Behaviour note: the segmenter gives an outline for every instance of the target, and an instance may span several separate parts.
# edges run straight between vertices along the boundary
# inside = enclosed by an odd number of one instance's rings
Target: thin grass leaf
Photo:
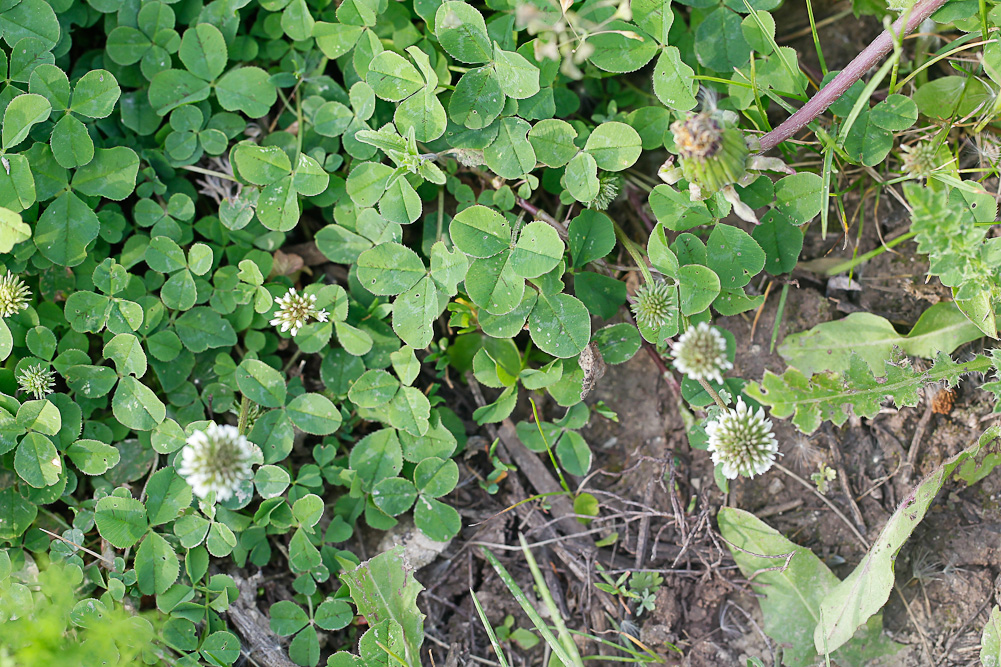
[[[484,611],[473,590],[469,589],[475,607],[497,657],[502,667],[509,667],[508,663],[494,631],[486,616]]]
[[[390,657],[394,659],[397,663],[403,667],[411,667],[404,660],[386,646],[380,642],[376,642],[376,645],[380,648]]]
[[[743,0],[745,6],[752,17],[772,48],[774,53],[778,56],[784,68],[790,76],[791,80],[795,81],[801,73],[798,69],[794,69],[787,60],[785,55],[780,49],[770,31],[765,28],[764,24],[748,0]]]
[[[789,289],[789,284],[787,283],[783,285],[780,295],[770,343],[770,353],[773,353],[778,336],[778,334],[783,317],[786,300]]]
[[[565,667],[571,665],[582,667],[583,664],[574,642],[563,620],[559,609],[555,603],[550,591],[525,539],[523,534],[519,534],[519,540],[538,590],[558,631],[559,638],[568,654],[574,659],[571,663],[564,661]]]
[[[812,37],[814,42],[815,48],[822,74],[826,77],[828,71],[821,47],[816,25],[812,4],[812,0],[806,0],[806,4],[811,30]]]
[[[642,653],[626,646],[586,633],[570,630],[571,635],[584,637],[590,640],[624,652],[628,656],[596,656],[588,655],[581,658],[586,661],[599,660],[618,662],[663,663],[663,659],[645,647],[632,636],[620,631],[620,635],[642,647],[648,653]],[[668,648],[681,654],[684,652],[669,642],[665,642]]]
[[[830,203],[830,191],[831,177],[833,173],[833,160],[835,152],[832,150],[825,150],[823,168],[822,180],[821,211],[821,233],[822,239],[826,239],[828,227],[828,222]]]
[[[566,652],[560,642],[552,633],[549,628],[506,569],[492,553],[483,547],[482,552],[533,624],[542,637],[565,666],[580,665],[580,661],[574,662]]]

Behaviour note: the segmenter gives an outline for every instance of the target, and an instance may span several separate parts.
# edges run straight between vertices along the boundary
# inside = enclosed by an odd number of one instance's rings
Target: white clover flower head
[[[644,284],[637,289],[634,295],[635,301],[631,305],[631,309],[639,325],[657,330],[670,319],[676,307],[676,301],[674,293],[667,284],[660,280]]]
[[[716,328],[710,326],[705,322],[700,322],[697,326],[689,327],[672,345],[672,354],[674,358],[674,365],[678,370],[694,380],[711,379],[719,383],[723,382],[722,372],[732,368],[732,364],[726,357],[726,341]]]
[[[8,271],[6,275],[0,277],[0,317],[6,318],[16,314],[26,308],[31,295],[31,291],[19,277]]]
[[[243,482],[253,477],[252,465],[260,460],[261,454],[259,448],[238,432],[238,427],[212,422],[202,431],[196,431],[189,436],[181,453],[181,462],[178,472],[188,483],[197,497],[204,498],[214,491],[217,502],[223,502],[231,498]]]
[[[16,379],[21,390],[32,395],[37,401],[52,393],[54,386],[54,373],[45,365],[40,363],[27,366],[17,373]]]
[[[270,321],[271,325],[280,327],[282,332],[288,331],[292,336],[296,335],[301,328],[312,319],[322,322],[328,321],[328,312],[324,309],[317,311],[316,306],[316,296],[312,294],[298,294],[295,288],[290,288],[285,295],[274,300],[279,307],[274,318]]]
[[[738,398],[736,409],[729,409],[707,425],[708,446],[713,462],[727,479],[734,479],[741,475],[749,477],[764,473],[771,468],[778,453],[778,442],[772,431],[772,424],[760,407],[755,411]]]

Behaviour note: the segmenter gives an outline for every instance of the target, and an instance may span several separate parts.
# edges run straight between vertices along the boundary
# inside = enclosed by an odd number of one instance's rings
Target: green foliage
[[[991,611],[988,621],[985,625],[982,634],[981,642],[980,661],[986,667],[1001,664],[1001,624],[1001,609],[996,604]]]
[[[96,664],[115,648],[122,661],[228,665],[240,658],[240,640],[224,618],[241,590],[226,571],[270,565],[290,576],[293,596],[270,607],[271,629],[289,640],[289,656],[299,665],[344,665],[419,664],[423,637],[417,583],[397,550],[363,563],[343,546],[357,530],[388,530],[408,512],[424,537],[444,543],[459,534],[463,520],[448,498],[459,484],[466,423],[499,424],[513,415],[526,392],[546,392],[566,413],[516,427],[519,438],[574,477],[590,474],[595,456],[580,431],[592,416],[584,399],[608,364],[624,364],[642,348],[666,356],[672,339],[700,322],[751,312],[765,302],[762,279],[793,272],[814,218],[826,233],[833,164],[873,166],[889,160],[898,134],[921,120],[992,111],[1001,62],[996,44],[985,45],[983,76],[960,72],[933,78],[904,66],[900,75],[917,77],[913,100],[893,90],[871,107],[857,84],[831,108],[839,137],[821,136],[826,168],[769,178],[745,139],[808,91],[796,51],[775,42],[777,1],[634,0],[631,4],[293,0],[217,1],[13,0],[0,6],[0,267],[10,278],[0,290],[0,544],[0,587],[24,603],[28,559],[62,564],[72,583],[56,592],[44,567],[34,615],[4,616],[0,643],[13,657],[37,660],[43,630],[69,661]],[[780,349],[793,368],[745,391],[805,430],[875,412],[886,397],[912,406],[922,385],[998,366],[994,356],[959,364],[939,355],[996,330],[1001,245],[986,232],[996,213],[993,199],[942,160],[926,188],[905,183],[917,245],[956,303],[933,306],[904,337],[885,320],[864,312],[786,339]],[[721,192],[695,192],[684,179],[668,185],[668,154],[682,155],[671,124],[692,117],[700,84],[713,87],[701,111],[723,119],[746,162]],[[229,494],[197,484],[186,455],[214,424],[233,426],[239,459],[210,461]],[[623,262],[658,295],[657,316],[632,325]],[[447,406],[467,371],[487,390],[487,404],[460,416]],[[951,3],[935,17],[966,33],[983,29],[970,3]],[[158,612],[154,650],[145,645],[148,627],[113,610],[152,605]],[[567,629],[559,624],[556,635],[539,632],[566,665],[579,661]],[[710,405],[711,393],[687,378],[681,393],[694,409]],[[893,347],[937,362],[921,373],[890,357]],[[711,388],[732,404],[747,382],[730,376]],[[490,451],[494,468],[483,487],[494,493],[509,469]],[[55,379],[23,392],[18,381],[28,369]],[[350,653],[351,623],[357,610],[370,625]],[[119,628],[135,626],[142,648],[122,646]],[[595,496],[578,495],[580,513],[597,515]],[[693,445],[705,448],[704,424],[692,424]],[[738,342],[722,329],[731,363]],[[633,592],[648,606],[655,585]],[[734,225],[733,212],[760,225]]]
[[[1001,244],[995,239],[987,239],[987,226],[977,226],[977,221],[994,221],[997,206],[992,197],[988,198],[989,204],[978,198],[968,202],[960,190],[921,188],[909,183],[904,192],[914,209],[911,229],[916,235],[918,250],[929,256],[929,273],[938,276],[942,283],[951,288],[958,307],[987,337],[998,338],[995,312],[1001,304]]]
[[[813,433],[825,420],[841,426],[853,412],[858,417],[871,418],[878,413],[884,400],[891,399],[898,407],[916,406],[921,399],[920,388],[938,382],[954,388],[965,374],[997,370],[996,361],[981,355],[967,363],[958,363],[941,354],[929,370],[918,371],[899,357],[885,360],[882,376],[875,376],[866,362],[856,353],[849,358],[849,367],[843,372],[823,372],[808,376],[792,367],[780,376],[766,371],[760,385],[753,382],[745,388],[746,394],[771,408],[771,416],[782,418],[793,417],[793,423],[805,434]]]
[[[840,582],[821,560],[808,550],[794,544],[747,512],[731,509],[721,511],[719,521],[721,532],[731,545],[733,557],[744,574],[763,587],[762,610],[765,617],[765,631],[776,640],[787,642],[790,647],[783,655],[783,665],[811,665],[820,656],[829,655],[840,664],[865,664],[878,657],[896,652],[900,647],[880,636],[882,621],[879,611],[889,597],[894,581],[894,562],[900,547],[915,529],[945,481],[954,475],[961,481],[972,484],[998,464],[993,448],[999,434],[997,427],[992,427],[975,443],[941,465],[909,494],[890,518],[862,561],[847,578]],[[985,650],[990,650],[991,643],[984,641]]]
[[[403,548],[397,547],[379,555],[350,572],[343,573],[342,578],[348,586],[361,614],[365,616],[374,630],[383,624],[387,624],[389,636],[394,638],[396,645],[391,644],[383,649],[404,658],[405,665],[420,666],[420,650],[423,640],[423,615],[418,609],[416,603],[417,597],[423,587],[414,580],[412,572],[403,560]],[[366,665],[373,658],[362,655]],[[360,646],[365,647],[366,643],[363,638]]]
[[[848,370],[852,354],[862,358],[869,366],[873,374],[881,376],[885,373],[884,361],[892,356],[893,349],[898,348],[909,356],[932,359],[941,353],[950,354],[963,344],[981,337],[981,331],[965,317],[954,302],[940,302],[925,310],[906,336],[899,334],[889,321],[871,313],[862,312],[852,313],[842,319],[819,324],[808,331],[786,336],[779,348],[779,352],[788,363],[808,375],[824,370],[843,371]]]
[[[143,659],[154,657],[153,626],[145,617],[129,615],[111,596],[89,597],[85,591],[94,585],[84,581],[82,569],[74,562],[54,563],[46,570],[32,573],[32,566],[20,554],[0,550],[0,597],[4,602],[0,618],[5,630],[0,636],[0,659],[6,664],[19,665],[63,664],[77,666],[108,664],[131,666],[146,664]]]
[[[555,602],[538,565],[523,535],[519,535],[521,549],[532,575],[532,580],[552,623],[552,628],[545,622],[539,612],[507,570],[494,555],[484,548],[483,553],[511,594],[532,623],[535,629],[562,664],[581,667],[584,663],[571,634]],[[475,592],[471,588],[470,593],[480,618],[490,638],[491,644],[501,664],[508,664],[498,640],[498,634],[489,624]],[[590,638],[629,654],[621,659],[633,661],[637,664],[660,662],[660,658],[647,651],[641,653],[630,646],[625,647],[590,636]],[[670,644],[666,644],[671,650],[681,651]],[[537,642],[533,635],[529,635]]]
[[[809,550],[793,543],[749,512],[733,508],[723,508],[718,517],[721,533],[731,546],[731,553],[742,573],[764,593],[761,603],[765,634],[789,647],[783,652],[782,664],[792,667],[806,667],[816,664],[819,656],[830,654],[832,659],[839,664],[862,666],[881,656],[891,655],[904,647],[883,637],[881,614],[860,623],[860,630],[839,651],[818,649],[813,646],[813,634],[821,620],[821,609],[824,602],[840,582],[824,562]]]

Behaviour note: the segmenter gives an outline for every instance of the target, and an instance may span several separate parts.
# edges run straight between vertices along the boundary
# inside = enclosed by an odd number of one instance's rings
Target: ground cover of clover
[[[486,0],[5,0],[0,13],[0,667],[131,665],[310,667],[604,664],[903,666],[1001,664],[999,513],[1001,242],[996,221],[1001,181],[1001,4],[996,0]]]

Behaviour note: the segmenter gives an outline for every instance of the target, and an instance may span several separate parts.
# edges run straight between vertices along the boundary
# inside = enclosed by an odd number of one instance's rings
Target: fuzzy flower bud
[[[634,296],[635,300],[630,306],[638,324],[642,327],[653,329],[659,329],[671,317],[676,306],[673,292],[667,284],[659,281],[646,283],[637,289]]]
[[[325,309],[316,311],[316,295],[298,294],[294,288],[290,288],[286,295],[275,300],[279,308],[274,317],[270,322],[271,325],[280,327],[282,332],[289,331],[292,336],[296,335],[303,325],[314,319],[320,322],[327,322],[328,314]]]
[[[721,473],[728,479],[734,479],[741,475],[749,477],[764,473],[771,468],[778,453],[778,443],[772,431],[772,422],[765,417],[763,409],[759,408],[755,411],[738,398],[736,409],[728,410],[706,426],[706,432],[708,436],[708,449],[711,453],[713,463],[720,468]]]
[[[706,379],[713,380],[719,383],[723,382],[722,372],[732,368],[732,364],[726,357],[726,341],[718,331],[705,322],[701,322],[696,326],[690,327],[671,345],[675,368],[694,380]]]
[[[37,401],[51,393],[54,387],[54,373],[43,364],[35,364],[24,368],[17,374],[16,379],[21,390],[32,395]]]
[[[19,277],[9,272],[4,276],[0,277],[0,317],[7,318],[27,308],[29,300],[31,296],[31,291]]]
[[[179,474],[185,478],[196,496],[204,498],[214,491],[217,502],[223,502],[231,498],[244,481],[251,479],[253,474],[252,466],[261,461],[261,453],[258,447],[252,443],[233,425],[220,425],[213,422],[203,431],[196,431],[189,436],[181,453],[181,463],[178,469]]]

